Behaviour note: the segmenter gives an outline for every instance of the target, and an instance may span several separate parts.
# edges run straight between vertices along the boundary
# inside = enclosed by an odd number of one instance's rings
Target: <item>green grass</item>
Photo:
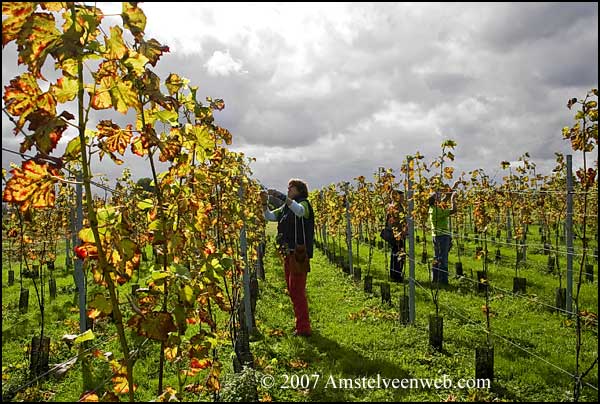
[[[364,294],[362,282],[356,282],[330,263],[321,251],[316,250],[308,279],[307,290],[313,335],[307,338],[293,337],[294,319],[291,302],[286,293],[282,266],[273,244],[268,244],[265,260],[266,281],[261,281],[256,317],[258,334],[252,338],[251,346],[259,382],[266,375],[273,376],[274,386],[258,386],[259,398],[277,401],[437,401],[451,399],[466,401],[497,400],[524,401],[570,401],[573,388],[572,379],[545,360],[571,373],[575,372],[575,326],[566,316],[554,312],[538,302],[553,306],[558,279],[544,270],[548,256],[529,251],[528,264],[520,270],[520,276],[527,278],[527,294],[521,297],[497,290],[491,292],[491,332],[504,338],[492,337],[495,349],[495,383],[492,389],[380,388],[334,388],[331,381],[339,385],[339,379],[416,378],[438,378],[445,374],[454,381],[475,378],[474,348],[485,343],[485,317],[481,309],[485,302],[484,296],[475,292],[475,283],[450,277],[450,288],[440,292],[440,313],[444,318],[444,348],[442,352],[433,351],[428,344],[428,316],[435,312],[430,292],[427,268],[417,260],[416,280],[426,288],[416,287],[416,323],[408,327],[398,322],[398,304],[403,289],[401,284],[391,283],[393,305],[382,304],[378,285],[388,280],[384,263],[390,256],[375,248],[371,272],[374,277],[372,294]],[[28,314],[18,313],[19,280],[17,271],[15,285],[7,287],[8,263],[3,255],[3,299],[2,303],[3,335],[3,393],[27,383],[29,358],[26,349],[33,336],[39,334],[39,314],[31,279],[22,280],[31,293]],[[64,268],[64,255],[58,255],[55,273],[59,293],[57,299],[47,302],[46,335],[51,337],[50,365],[64,361],[77,354],[76,348],[70,349],[61,340],[63,334],[79,334],[78,309],[73,300],[74,283],[72,274]],[[83,390],[100,386],[111,376],[111,369],[96,359],[85,388],[79,361],[62,379],[51,377],[22,391],[15,399],[34,401],[76,401]],[[136,402],[156,399],[158,361],[160,344],[150,341],[142,347],[134,372],[137,385]],[[515,250],[501,246],[503,261],[498,265],[491,263],[489,268],[491,284],[511,292],[514,273]],[[96,338],[88,346],[121,355],[113,323],[103,319],[95,325]],[[597,355],[597,326],[584,326],[583,337],[582,366],[588,367]],[[583,283],[580,309],[598,313],[597,283]],[[468,243],[462,259],[465,275],[481,269],[482,261],[474,259],[475,243]],[[223,367],[223,383],[233,379],[231,347],[225,344],[219,351]],[[164,385],[177,388],[177,365],[167,362]],[[594,401],[598,399],[597,391],[585,386],[581,401]],[[365,276],[368,247],[363,244],[360,248],[360,265]],[[598,386],[597,366],[585,380],[592,385]],[[211,398],[183,392],[181,398],[187,401]],[[453,276],[456,251],[456,242],[450,256],[450,271]],[[132,347],[145,340],[128,332]],[[298,381],[310,382],[310,388],[293,388]],[[130,283],[121,286],[121,293],[127,293]],[[225,324],[226,316],[223,312],[219,317],[220,324]],[[141,285],[149,272],[143,268]],[[419,243],[415,249],[419,258],[422,247]],[[431,240],[426,245],[432,258]],[[490,254],[494,254],[495,246],[489,245]],[[269,224],[269,235],[275,229]],[[530,355],[514,345],[527,349]],[[90,290],[97,287],[88,282]]]
[[[570,399],[573,385],[572,379],[540,358],[573,373],[575,365],[575,328],[565,317],[536,302],[540,301],[553,305],[553,290],[559,282],[534,266],[539,261],[545,263],[546,256],[530,253],[528,258],[533,264],[520,270],[520,276],[528,278],[528,294],[520,297],[498,291],[491,293],[491,305],[494,316],[491,320],[491,332],[505,338],[493,337],[495,352],[495,384],[491,390],[463,389],[345,389],[325,388],[325,380],[343,378],[434,378],[444,374],[456,381],[475,377],[474,348],[485,344],[485,317],[480,307],[485,304],[484,296],[474,292],[474,283],[451,278],[451,288],[440,292],[441,314],[444,318],[444,350],[437,353],[428,347],[428,315],[435,312],[430,292],[416,287],[416,323],[413,327],[399,324],[397,306],[403,290],[400,284],[392,284],[393,306],[382,305],[377,284],[387,281],[383,252],[376,249],[371,271],[374,277],[373,294],[364,294],[362,286],[329,262],[320,251],[315,253],[307,283],[307,290],[313,333],[309,338],[291,337],[294,318],[291,304],[286,294],[282,268],[271,247],[266,261],[267,279],[261,286],[261,297],[256,310],[263,339],[254,343],[252,348],[261,371],[274,376],[276,381],[283,383],[292,375],[318,374],[321,379],[317,386],[306,390],[273,388],[263,390],[275,400],[326,401],[437,401],[452,398],[459,400],[561,401]],[[586,327],[583,333],[584,346],[581,363],[589,366],[597,354],[597,327]],[[512,290],[513,269],[490,264],[490,281],[508,291]],[[584,283],[581,296],[582,308],[597,313],[597,285]],[[466,275],[481,268],[481,261],[463,256]],[[415,277],[420,284],[429,285],[426,266],[417,264]],[[586,386],[581,400],[594,401],[598,396],[596,391]],[[360,263],[364,275],[368,249],[362,245]],[[585,381],[597,386],[597,367]],[[282,329],[285,335],[279,337],[270,335],[271,329]],[[292,363],[302,361],[309,366],[305,369],[293,368]],[[503,248],[503,255],[513,259],[515,254]]]

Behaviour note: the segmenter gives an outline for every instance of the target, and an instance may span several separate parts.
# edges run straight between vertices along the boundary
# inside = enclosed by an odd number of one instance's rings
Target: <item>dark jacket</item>
[[[278,221],[278,242],[288,250],[293,250],[296,246],[296,241],[300,244],[306,244],[308,258],[313,258],[314,230],[314,211],[308,199],[300,197],[294,200],[298,203],[306,201],[309,209],[309,219],[301,218],[296,216],[286,204],[284,206]],[[304,232],[302,227],[304,223]],[[296,233],[294,236],[294,229]]]

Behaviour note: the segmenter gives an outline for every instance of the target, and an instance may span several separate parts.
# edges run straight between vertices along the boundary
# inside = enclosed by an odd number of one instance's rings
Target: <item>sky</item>
[[[199,100],[207,96],[225,99],[225,110],[215,113],[216,123],[234,134],[231,148],[257,160],[251,163],[252,174],[265,185],[285,191],[289,178],[305,179],[310,190],[363,175],[372,180],[379,167],[393,168],[397,173],[405,157],[419,151],[429,162],[441,154],[441,143],[448,138],[457,142],[454,166],[457,173],[481,168],[498,182],[505,173],[500,167],[501,160],[515,161],[527,151],[541,173],[549,173],[554,166],[554,152],[572,153],[569,142],[562,139],[561,128],[572,125],[574,113],[565,106],[571,97],[583,98],[590,89],[598,87],[598,3],[215,3],[146,3],[140,5],[147,17],[146,38],[154,38],[171,49],[163,55],[154,71],[164,80],[173,71],[199,87]],[[10,43],[2,52],[3,87],[24,69],[16,64],[16,47]],[[21,139],[13,135],[11,122],[2,116],[2,146],[16,150]],[[129,166],[135,179],[148,176],[148,162],[128,155],[123,166]],[[96,172],[114,180],[123,170],[108,160],[95,164]],[[97,3],[107,14],[120,12],[121,3]],[[4,169],[19,159],[3,151],[2,162]],[[62,149],[75,134],[66,133],[58,147]],[[574,154],[575,165],[581,162],[580,155]]]

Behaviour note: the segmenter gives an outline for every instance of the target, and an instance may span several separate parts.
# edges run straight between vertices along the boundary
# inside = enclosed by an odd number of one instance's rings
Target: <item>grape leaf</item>
[[[161,45],[156,39],[153,38],[148,41],[142,40],[140,45],[139,52],[147,58],[148,58],[150,64],[155,67],[158,60],[164,52],[170,52],[169,47]]]
[[[127,129],[122,129],[116,124],[111,121],[113,120],[101,120],[97,126],[98,132],[98,140],[105,139],[103,142],[107,149],[111,152],[117,152],[123,155],[132,137],[132,126],[128,124]]]
[[[5,91],[3,97],[7,111],[14,116],[20,116],[15,133],[22,129],[28,115],[33,112],[39,110],[43,110],[55,116],[56,102],[53,96],[49,93],[42,93],[34,76],[29,73],[25,73],[11,80],[9,85],[5,87]]]
[[[48,13],[32,13],[22,26],[17,38],[18,64],[26,64],[30,72],[37,78],[44,78],[41,74],[41,69],[49,53],[53,52],[57,46],[61,43],[61,34],[56,27],[55,19],[53,15]]]
[[[42,109],[38,109],[27,116],[27,119],[30,123],[28,129],[34,131],[33,138],[27,138],[23,143],[22,141],[20,151],[23,153],[30,149],[33,143],[35,144],[38,150],[45,154],[49,154],[56,146],[62,136],[63,132],[67,129],[67,124],[61,117],[57,117]]]
[[[55,197],[54,185],[58,180],[59,174],[59,170],[47,163],[39,164],[32,160],[28,160],[23,163],[21,168],[16,167],[10,171],[12,175],[11,179],[7,183],[3,193],[3,201],[19,205],[22,212],[27,211],[30,206],[37,208],[54,207]]]
[[[154,340],[163,341],[167,341],[169,332],[172,332],[177,330],[171,314],[167,312],[152,312],[143,316],[136,314],[129,320],[127,324],[135,329],[138,334]]]
[[[106,59],[120,60],[128,53],[128,49],[124,42],[123,37],[123,33],[122,29],[118,26],[114,26],[110,28],[110,38],[107,37],[105,40],[107,51],[105,55]]]
[[[2,43],[3,47],[10,42],[16,39],[24,24],[34,11],[35,7],[35,3],[31,2],[2,2],[2,14],[9,17],[2,22]]]
[[[129,29],[138,43],[143,39],[144,30],[146,25],[146,17],[142,10],[138,8],[136,2],[123,2],[122,10],[122,14],[123,24],[125,28]]]

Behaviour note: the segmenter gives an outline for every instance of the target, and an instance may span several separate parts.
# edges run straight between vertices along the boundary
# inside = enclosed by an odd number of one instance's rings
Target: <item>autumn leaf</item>
[[[96,7],[83,4],[74,4],[75,19],[71,7],[68,7],[63,14],[64,22],[62,27],[64,34],[62,38],[63,42],[58,58],[75,58],[81,54],[81,50],[90,46],[98,46],[97,42],[93,44],[100,32],[98,28],[102,21],[103,17],[102,11]]]
[[[116,84],[110,91],[111,98],[114,109],[122,113],[122,114],[126,114],[129,108],[137,105],[138,101],[137,97],[137,93],[133,89],[133,83],[129,81],[118,80]]]
[[[83,393],[80,397],[79,402],[99,402],[99,398],[97,394],[96,393],[92,391],[90,391]]]
[[[447,179],[451,179],[453,178],[453,174],[454,168],[452,167],[445,167],[444,170],[444,177]]]
[[[55,193],[54,186],[60,176],[59,170],[47,163],[39,164],[32,160],[28,160],[23,163],[21,168],[15,168],[9,171],[12,175],[11,179],[7,183],[3,193],[3,201],[19,205],[22,212],[27,211],[30,206],[37,208],[53,207],[55,202]]]
[[[114,61],[107,61],[102,63],[94,74],[96,85],[94,88],[87,87],[92,97],[90,105],[95,109],[100,110],[112,107],[116,110],[124,114],[132,107],[136,106],[138,102],[136,91],[133,88],[133,83],[127,80],[123,80],[118,73],[118,68]]]
[[[160,152],[159,159],[161,162],[172,161],[179,155],[182,146],[180,141],[178,137],[171,137],[167,142],[160,144]]]
[[[169,332],[172,332],[177,330],[171,314],[166,312],[152,312],[143,316],[136,314],[129,320],[127,324],[135,329],[138,334],[154,340],[163,341],[167,341]]]
[[[55,19],[53,15],[48,13],[33,13],[28,17],[26,21],[22,26],[17,38],[18,64],[26,64],[30,72],[37,78],[43,78],[40,72],[48,54],[54,51],[57,46],[61,43],[61,33],[57,30]]]
[[[596,175],[596,170],[592,168],[588,168],[587,172],[586,172],[582,169],[580,169],[576,171],[576,175],[579,179],[584,189],[589,189],[594,186],[593,185],[595,181]]]
[[[205,387],[197,383],[193,383],[195,384],[190,384],[185,386],[184,389],[187,392],[198,394],[203,392],[206,390]]]
[[[216,392],[221,390],[221,387],[219,379],[220,373],[220,369],[216,363],[212,368],[206,383],[206,386],[209,391]]]
[[[174,388],[167,386],[164,390],[164,392],[159,396],[158,397],[156,401],[161,402],[165,402],[180,401],[177,397],[177,392]]]
[[[113,120],[103,120],[97,125],[98,133],[98,140],[106,139],[103,142],[109,152],[117,152],[123,156],[132,136],[132,126],[128,124],[127,129],[122,129],[116,124],[111,121]]]
[[[168,361],[172,361],[176,359],[178,352],[178,347],[176,346],[174,347],[165,347],[164,351],[165,353],[165,357]]]
[[[224,142],[225,140],[226,145],[230,145],[232,141],[232,136],[230,132],[226,129],[221,127],[217,127],[216,130],[216,134],[217,138],[223,139]]]
[[[271,396],[268,392],[264,392],[260,398],[259,397],[259,402],[272,402],[273,400]]]
[[[216,99],[213,101],[211,100],[210,104],[213,109],[219,110],[219,111],[224,109],[225,105],[224,101],[221,99]]]
[[[139,48],[139,52],[146,57],[151,65],[155,67],[157,62],[164,52],[170,52],[169,47],[161,45],[156,39],[153,38],[148,41],[142,40]]]
[[[83,243],[82,245],[74,247],[74,251],[76,256],[80,259],[84,260],[88,258],[93,259],[97,259],[98,255],[98,250],[96,245],[92,243]]]
[[[571,109],[573,105],[577,103],[577,98],[573,98],[568,101],[567,106],[570,110]]]
[[[117,394],[125,394],[129,393],[129,386],[126,375],[119,375],[117,376],[112,377],[113,387],[113,391]],[[133,388],[133,392],[137,390],[137,386],[138,385],[134,384]]]
[[[42,109],[38,109],[27,116],[27,121],[30,122],[28,129],[34,132],[33,136],[27,138],[21,144],[20,152],[23,153],[30,149],[34,143],[38,150],[45,154],[50,154],[54,149],[61,138],[63,133],[67,128],[67,123],[60,117],[58,117]]]
[[[131,151],[135,154],[141,157],[147,154],[150,147],[159,145],[159,140],[153,128],[149,126],[147,126],[145,131],[142,132],[141,135],[137,136],[132,140],[131,145]]]
[[[309,367],[308,363],[298,359],[299,360],[291,360],[289,363],[290,366],[295,369],[305,369]]]
[[[190,362],[190,366],[192,369],[201,370],[208,368],[212,365],[212,360],[210,359],[204,359],[192,358]]]
[[[143,38],[144,31],[146,24],[146,17],[142,10],[138,7],[136,2],[123,2],[122,11],[123,26],[131,31],[135,39],[139,44]]]
[[[65,76],[58,79],[56,84],[51,86],[51,91],[54,96],[59,103],[63,103],[74,100],[76,98],[78,90],[78,83],[76,79]]]
[[[183,79],[178,75],[174,73],[171,73],[168,77],[165,82],[165,84],[170,95],[174,95],[176,93],[183,87],[184,83]]]
[[[110,37],[105,38],[106,49],[105,58],[111,60],[120,60],[128,53],[128,49],[123,39],[123,33],[122,29],[118,26],[114,26],[110,28]]]
[[[449,140],[444,141],[441,146],[443,148],[452,148],[456,147],[457,143],[454,141],[449,139]]]
[[[3,16],[9,16],[2,23],[2,43],[3,47],[17,38],[22,29],[24,24],[34,11],[35,7],[35,3],[31,2],[2,2],[2,12]]]
[[[56,102],[51,93],[42,93],[34,76],[29,73],[25,73],[11,80],[9,85],[5,87],[5,91],[3,97],[6,109],[11,115],[20,117],[15,129],[15,133],[22,129],[28,115],[37,110],[42,110],[47,112],[52,115],[56,115]]]

